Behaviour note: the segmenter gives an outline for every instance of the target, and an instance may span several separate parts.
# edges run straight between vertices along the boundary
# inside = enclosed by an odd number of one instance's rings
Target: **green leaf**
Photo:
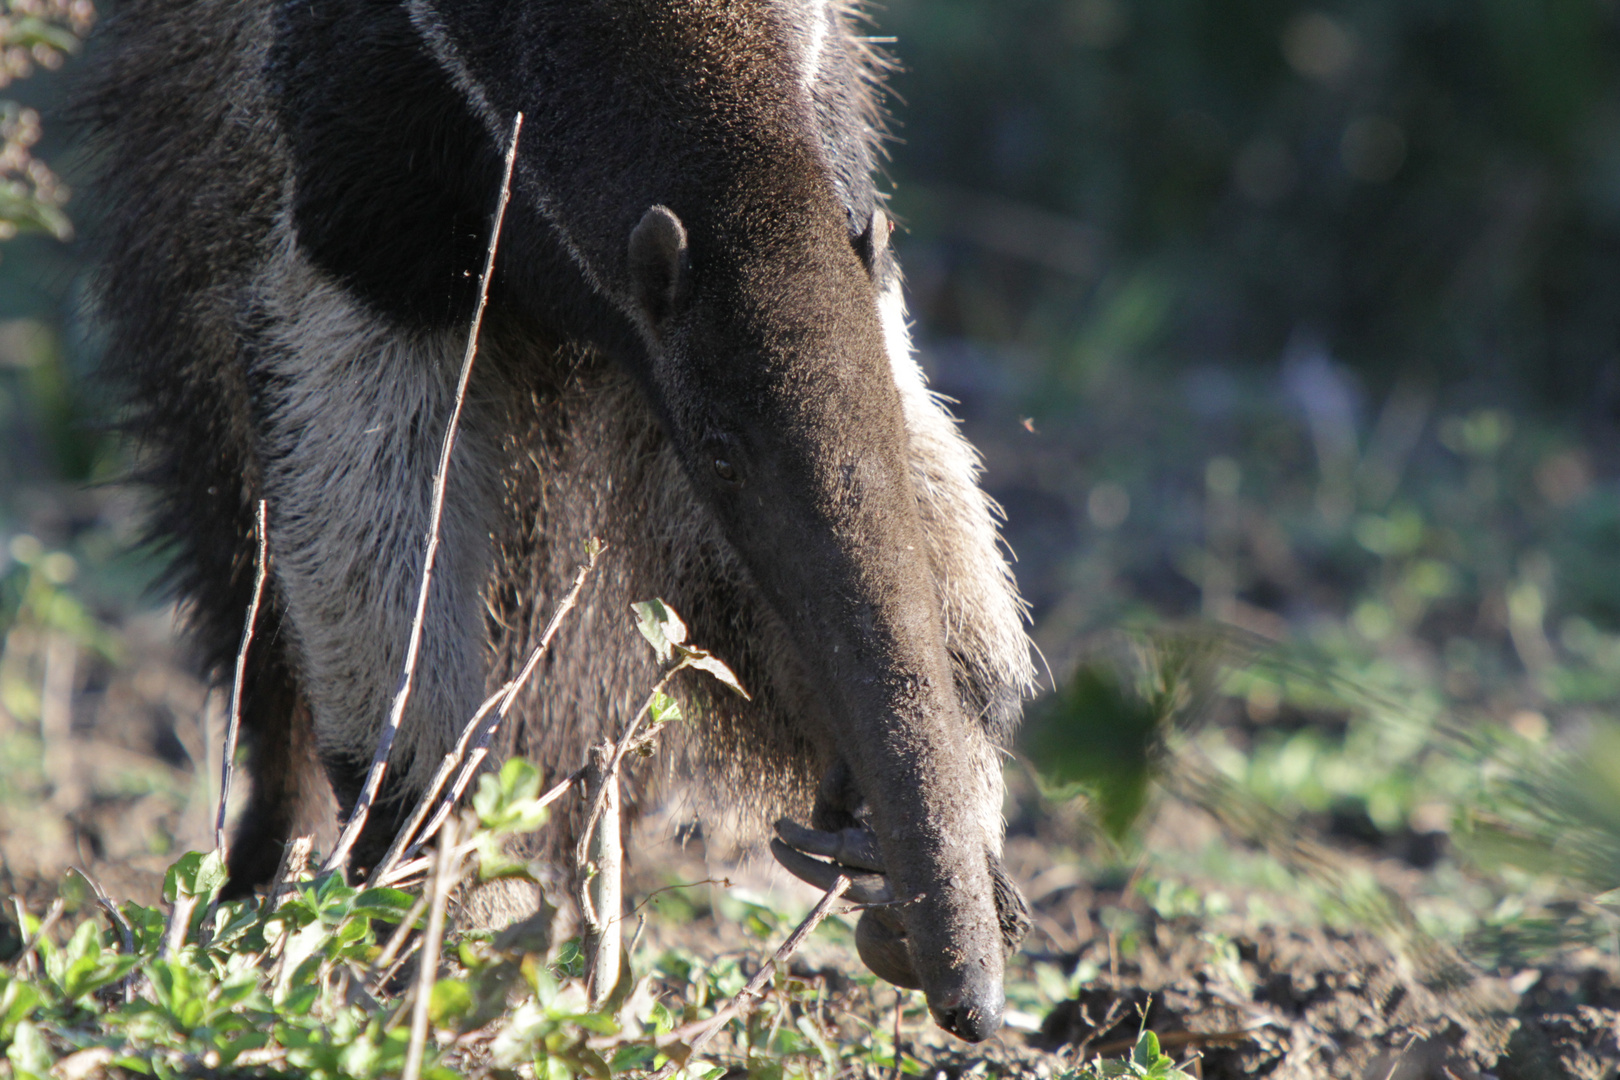
[[[409,912],[414,902],[414,897],[409,893],[395,888],[371,888],[358,893],[353,902],[353,908],[375,918],[385,918],[397,921],[404,918]]]
[[[206,1008],[207,980],[200,971],[182,959],[170,958],[150,961],[147,971],[158,1005],[168,1016],[173,1026],[187,1035],[204,1021]]]
[[[321,989],[319,985],[307,983],[293,988],[285,997],[280,1004],[282,1012],[295,1017],[307,1015],[319,999]]]
[[[531,763],[521,758],[512,758],[505,763],[498,774],[485,774],[479,778],[479,786],[472,800],[474,809],[480,821],[486,828],[499,832],[530,832],[540,827],[548,817],[548,810],[539,803],[541,778],[538,769]]]
[[[65,974],[61,984],[64,997],[69,1000],[76,1000],[124,977],[141,963],[139,956],[110,954],[104,956],[88,957],[75,961]]]
[[[562,1019],[599,1035],[616,1035],[621,1029],[619,1023],[611,1016],[599,1013],[570,1014]]]
[[[1162,1056],[1159,1042],[1155,1033],[1150,1030],[1144,1030],[1141,1034],[1132,1054],[1132,1063],[1143,1068],[1150,1068],[1158,1064]]]
[[[183,896],[209,900],[223,887],[226,879],[226,868],[220,852],[216,850],[208,853],[188,852],[171,865],[165,876],[163,890],[164,899],[172,904]]]
[[[651,725],[655,727],[667,722],[683,720],[683,716],[679,704],[671,697],[661,692],[657,692],[652,695],[649,711],[649,720]]]
[[[137,954],[144,956],[155,955],[160,946],[165,928],[165,918],[160,911],[130,902],[126,902],[121,909],[126,919],[130,923],[135,941]]]
[[[633,1044],[621,1047],[616,1050],[608,1065],[615,1074],[628,1071],[643,1070],[649,1071],[654,1067],[655,1059],[659,1056],[659,1052],[654,1046],[642,1044],[638,1045]]]
[[[1146,805],[1162,717],[1160,709],[1129,686],[1107,665],[1088,664],[1043,705],[1032,710],[1022,738],[1047,796],[1064,801],[1082,793],[1090,794],[1094,813],[1106,832],[1116,841],[1125,837]]]
[[[353,898],[357,895],[357,890],[347,885],[340,873],[328,873],[316,879],[313,883],[313,888],[309,893],[320,916],[328,922],[335,923],[346,917],[351,907]]]
[[[30,1022],[24,1021],[17,1026],[10,1046],[7,1051],[7,1059],[11,1062],[14,1074],[20,1080],[49,1080],[50,1071],[57,1059],[39,1029]]]
[[[660,599],[631,604],[637,619],[637,628],[650,644],[661,662],[667,663],[673,658],[674,647],[686,641],[687,627],[678,615]]]
[[[62,52],[75,53],[79,50],[79,40],[68,28],[55,25],[41,18],[33,16],[18,17],[13,15],[10,20],[9,32],[6,36],[5,44],[30,48],[39,45]]]
[[[11,1040],[19,1024],[26,1020],[41,1001],[41,996],[38,990],[20,977],[15,977],[0,975],[0,1044]]]
[[[452,979],[441,979],[434,983],[431,993],[429,1009],[430,1016],[435,1024],[445,1026],[468,1015],[475,1005],[474,996],[465,981]]]
[[[367,1078],[377,1075],[383,1062],[383,1050],[366,1037],[361,1037],[351,1042],[342,1049],[338,1058],[344,1074],[352,1077]]]

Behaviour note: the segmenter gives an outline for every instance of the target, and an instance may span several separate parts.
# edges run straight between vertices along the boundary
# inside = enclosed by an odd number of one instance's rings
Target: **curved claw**
[[[805,853],[826,858],[847,867],[883,874],[885,869],[874,835],[866,828],[846,828],[833,832],[803,827],[789,819],[783,817],[774,824],[779,837],[791,847]]]
[[[792,874],[811,885],[824,889],[830,888],[835,879],[841,874],[849,878],[852,883],[844,895],[852,902],[864,905],[883,905],[893,903],[894,897],[886,878],[882,874],[863,873],[854,869],[816,859],[795,849],[778,838],[770,842],[771,851],[779,863]]]

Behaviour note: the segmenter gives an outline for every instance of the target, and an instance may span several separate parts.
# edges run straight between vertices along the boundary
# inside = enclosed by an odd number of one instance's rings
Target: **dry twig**
[[[454,819],[449,819],[440,831],[438,852],[432,884],[427,926],[423,936],[412,1013],[410,1041],[401,1080],[419,1080],[426,1042],[432,991],[436,979],[439,955],[442,944],[446,910],[449,895],[460,875],[461,854],[456,847],[456,829]]]
[[[517,113],[506,155],[505,168],[469,334],[451,414],[447,424],[433,486],[428,534],[416,609],[411,625],[401,682],[380,735],[376,750],[359,798],[334,848],[323,864],[322,871],[345,869],[351,849],[362,831],[386,773],[391,747],[402,721],[413,684],[436,557],[441,538],[441,526],[449,466],[477,347],[501,230],[510,193],[512,173],[524,114]]]
[[[9,962],[14,965],[27,965],[32,971],[34,963],[33,953],[38,944],[49,932],[65,911],[65,901],[59,896],[51,905],[35,932],[26,939],[18,953]],[[20,898],[14,896],[13,901],[16,912],[19,930],[26,926],[26,912]]]
[[[416,898],[404,919],[400,922],[371,966],[373,993],[379,993],[382,987],[392,975],[396,957],[403,959],[401,951],[409,939],[418,919],[428,904],[428,898],[425,894]]]
[[[372,879],[379,883],[392,873],[397,863],[412,856],[429,841],[461,797],[467,784],[486,754],[495,732],[512,708],[520,691],[532,676],[547,651],[563,619],[573,608],[590,573],[594,570],[603,545],[594,541],[587,547],[587,562],[580,566],[570,589],[547,625],[540,640],[517,675],[484,701],[465,727],[454,749],[445,756],[407,824],[396,837],[388,852],[372,873]],[[450,792],[439,800],[439,795],[450,775],[459,765],[460,770]],[[417,832],[430,810],[435,811],[432,820],[418,837]],[[497,710],[496,719],[488,724],[483,723],[492,710]]]
[[[587,848],[588,872],[581,874],[580,899],[583,926],[582,945],[584,954],[587,1000],[593,1010],[601,1008],[612,994],[622,973],[621,952],[622,877],[623,859],[618,783],[608,767],[614,744],[604,742],[591,749],[585,779],[586,788],[603,807]]]
[[[850,884],[850,879],[840,874],[833,882],[817,905],[741,990],[712,1017],[678,1028],[659,1038],[656,1044],[661,1048],[669,1048],[680,1042],[687,1042],[685,1060],[672,1059],[651,1076],[648,1080],[666,1080],[682,1067],[732,1019],[746,1015],[771,979],[778,965],[784,963],[791,957],[826,916]]]
[[[132,955],[136,952],[132,926],[100,883],[80,867],[73,867],[74,871],[83,879],[90,888],[99,904],[119,931],[124,952]],[[132,1000],[134,995],[134,983],[138,976],[133,972],[119,981],[115,987],[122,995],[126,1003]]]
[[[300,876],[307,870],[313,846],[313,837],[307,835],[296,838],[284,846],[278,868],[260,905],[258,920],[258,925],[262,929],[277,909],[281,906],[282,894],[291,882],[295,886]],[[284,953],[277,955],[275,967],[278,971]],[[269,959],[270,953],[261,959],[261,965]]]
[[[257,558],[253,590],[236,658],[221,772],[221,781],[215,823],[215,843],[222,856],[228,855],[227,841],[225,833],[227,807],[234,774],[234,762],[239,734],[241,706],[245,677],[247,657],[254,634],[267,573],[268,558],[266,522],[267,507],[265,500],[259,499],[256,512]]]
[[[689,666],[684,658],[663,675],[655,686],[615,747],[612,756],[603,769],[601,782],[597,789],[576,849],[576,863],[583,875],[587,868],[589,849],[600,819],[606,806],[610,786],[617,783],[617,775],[624,756],[634,741],[641,724],[649,713],[654,702],[677,673]],[[586,910],[581,915],[589,922],[596,920],[594,911]],[[588,897],[584,902],[589,909]]]

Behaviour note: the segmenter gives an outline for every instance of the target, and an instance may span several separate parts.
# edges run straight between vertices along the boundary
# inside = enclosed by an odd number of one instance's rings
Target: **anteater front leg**
[[[341,287],[307,265],[292,246],[260,282],[247,329],[255,344],[250,367],[274,574],[286,609],[293,664],[313,714],[318,751],[345,814],[353,808],[401,677],[408,637],[417,605],[436,465],[452,404],[464,339],[458,334],[405,331],[364,310]],[[393,748],[388,778],[354,854],[353,864],[362,868],[381,856],[398,822],[480,701],[488,658],[481,594],[492,564],[489,522],[498,501],[487,416],[467,410],[447,481],[439,548],[411,697]]]

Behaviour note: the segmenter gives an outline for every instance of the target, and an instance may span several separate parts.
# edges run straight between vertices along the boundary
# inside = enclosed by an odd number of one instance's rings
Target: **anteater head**
[[[880,211],[873,228],[851,237],[841,208],[829,198],[825,207],[762,223],[700,212],[707,229],[688,228],[674,208],[653,205],[628,233],[627,270],[649,346],[651,384],[687,473],[798,648],[803,668],[826,697],[825,754],[847,769],[858,794],[838,810],[863,806],[909,947],[910,966],[940,1024],[967,1039],[984,1038],[1001,1024],[1003,945],[991,868],[1000,816],[977,760],[963,748],[984,745],[961,706],[945,641],[944,621],[917,511],[906,428],[880,321],[872,234],[888,232]]]

